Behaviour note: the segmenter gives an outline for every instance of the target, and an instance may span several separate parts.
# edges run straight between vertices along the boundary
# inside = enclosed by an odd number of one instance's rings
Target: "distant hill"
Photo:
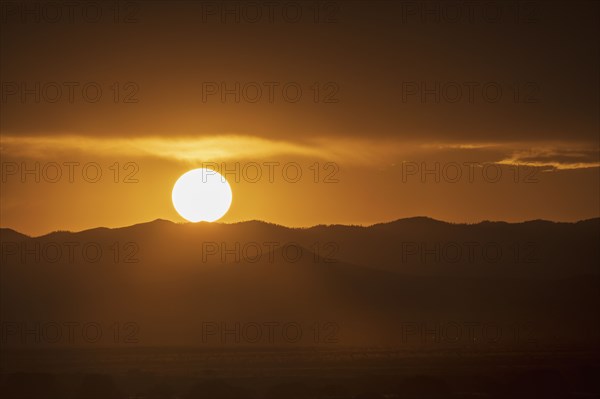
[[[335,225],[296,229],[255,221],[230,224],[181,224],[160,220],[117,229],[98,228],[75,233],[57,232],[32,238],[9,229],[1,229],[0,303],[4,345],[49,345],[48,338],[36,343],[14,331],[16,323],[37,323],[94,322],[103,327],[103,344],[123,343],[122,335],[114,342],[112,324],[134,322],[140,329],[124,331],[144,345],[189,345],[208,346],[252,343],[237,329],[261,327],[263,336],[256,344],[265,344],[265,322],[302,330],[298,343],[279,336],[274,343],[306,345],[385,345],[415,347],[422,345],[435,347],[481,343],[485,337],[468,337],[469,325],[499,329],[504,334],[498,343],[486,338],[486,345],[571,345],[597,339],[598,327],[600,218],[574,223],[535,221],[520,223],[486,222],[475,224],[451,224],[427,218],[409,218],[367,227]],[[460,340],[445,339],[433,343],[426,334],[435,335],[459,326]],[[223,339],[222,329],[234,329]]]

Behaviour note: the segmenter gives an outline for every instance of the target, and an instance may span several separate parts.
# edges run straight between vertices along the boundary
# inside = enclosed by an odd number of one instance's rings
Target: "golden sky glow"
[[[426,144],[388,139],[377,141],[370,141],[362,139],[348,139],[341,143],[333,138],[316,138],[306,142],[279,141],[256,137],[229,135],[202,137],[161,137],[105,138],[68,135],[64,136],[10,136],[4,135],[0,147],[0,153],[7,158],[12,156],[41,160],[59,156],[87,155],[104,157],[108,155],[139,158],[150,157],[191,164],[237,160],[264,159],[271,157],[290,156],[309,157],[339,162],[356,163],[372,163],[417,154],[428,156],[442,153],[446,150],[469,150],[473,153],[481,149],[506,154],[503,159],[488,158],[485,162],[512,165],[523,165],[561,169],[574,169],[596,167],[600,166],[597,160],[599,151],[588,144],[570,144],[557,142],[543,143],[448,143]]]
[[[130,137],[36,136],[3,136],[0,148],[3,162],[1,217],[3,225],[30,234],[43,234],[56,229],[80,230],[100,226],[116,227],[160,218],[184,222],[174,209],[170,198],[173,184],[180,175],[196,167],[211,167],[224,174],[230,183],[234,194],[234,203],[222,222],[258,219],[291,226],[307,226],[325,223],[368,224],[417,215],[426,215],[445,220],[474,222],[489,219],[517,221],[531,219],[576,220],[594,216],[597,209],[598,186],[590,183],[598,179],[598,165],[589,146],[557,143],[430,143],[400,142],[389,139],[373,142],[358,139],[340,140],[321,138],[294,142],[233,135],[206,137]],[[60,167],[61,178],[57,180],[55,163]],[[94,182],[98,167],[103,176]],[[83,167],[93,165],[83,175]],[[302,176],[296,181],[297,169]],[[70,177],[69,163],[73,163]]]
[[[213,15],[203,19],[202,2],[178,2],[178,7],[163,7],[154,2],[142,2],[134,23],[25,23],[13,18],[0,26],[0,155],[2,159],[1,226],[36,235],[59,229],[78,230],[100,226],[122,226],[160,218],[182,221],[170,202],[172,184],[186,171],[200,167],[224,168],[235,199],[223,222],[257,219],[292,226],[338,223],[368,224],[420,215],[456,222],[475,222],[486,219],[515,221],[531,219],[576,220],[600,216],[598,120],[600,55],[597,50],[597,23],[592,3],[574,7],[567,22],[561,4],[549,2],[534,22],[423,23],[417,15],[399,19],[402,2],[343,3],[336,21],[228,23]],[[51,182],[57,163],[63,177]],[[76,170],[70,182],[68,163]],[[93,178],[97,168],[102,174],[97,182]]]

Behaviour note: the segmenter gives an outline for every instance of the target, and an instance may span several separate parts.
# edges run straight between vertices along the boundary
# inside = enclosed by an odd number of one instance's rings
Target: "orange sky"
[[[208,13],[201,3],[171,2],[168,9],[159,2],[140,3],[127,24],[108,18],[111,10],[104,8],[103,20],[92,24],[76,12],[74,21],[54,22],[3,9],[0,44],[0,154],[2,163],[0,225],[34,235],[60,229],[78,230],[100,226],[122,226],[160,218],[182,221],[171,205],[170,192],[175,180],[187,170],[201,166],[226,167],[233,191],[233,205],[222,222],[257,219],[293,226],[305,226],[323,223],[375,223],[419,214],[450,221],[474,222],[487,219],[514,221],[530,219],[576,220],[600,216],[598,116],[598,79],[597,4],[587,2],[565,10],[557,4],[539,4],[516,19],[500,1],[501,17],[491,23],[476,9],[471,23],[409,13],[406,2],[332,2],[337,7],[319,9],[331,19],[315,21],[314,4],[300,3],[299,22],[292,22],[277,9],[272,18],[249,23],[240,4],[225,16]],[[96,170],[103,175],[94,183]],[[294,183],[296,170],[303,175]]]

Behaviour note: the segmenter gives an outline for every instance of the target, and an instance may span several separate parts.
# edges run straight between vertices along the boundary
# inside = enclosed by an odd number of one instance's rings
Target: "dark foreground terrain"
[[[381,349],[364,350],[308,348],[301,349],[271,348],[252,348],[233,350],[204,350],[189,348],[154,349],[144,348],[114,349],[100,350],[61,350],[8,352],[3,355],[1,386],[5,398],[156,398],[212,398],[274,398],[323,399],[367,398],[597,398],[600,393],[600,365],[598,353],[584,350],[576,352],[478,352],[476,348],[424,353]]]
[[[370,226],[318,226],[306,229],[292,229],[261,222],[230,224],[178,224],[161,220],[118,229],[99,228],[76,233],[58,232],[31,238],[9,229],[0,229],[1,258],[0,269],[0,391],[2,398],[137,398],[276,399],[297,398],[598,398],[600,375],[600,218],[574,223],[551,222],[451,224],[421,217]]]

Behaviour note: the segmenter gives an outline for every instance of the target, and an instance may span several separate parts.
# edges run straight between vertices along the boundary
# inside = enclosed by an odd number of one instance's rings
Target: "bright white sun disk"
[[[216,171],[205,168],[199,168],[187,172],[180,176],[173,187],[172,196],[172,201],[175,208],[180,215],[187,220],[193,222],[207,221],[210,222],[216,221],[226,214],[229,209],[232,202],[232,193],[230,185],[224,177]]]

